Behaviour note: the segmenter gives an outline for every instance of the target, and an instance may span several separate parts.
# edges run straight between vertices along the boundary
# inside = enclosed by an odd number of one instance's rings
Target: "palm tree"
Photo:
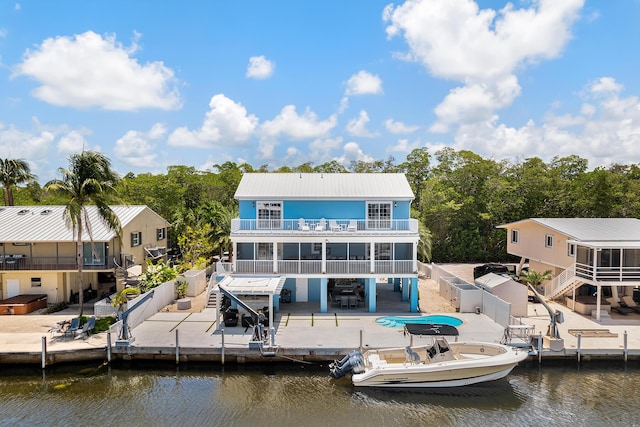
[[[36,179],[35,175],[31,173],[29,164],[25,160],[19,159],[0,159],[0,180],[4,188],[4,202],[6,206],[14,206],[13,187],[19,184],[31,181]]]
[[[70,169],[59,168],[62,179],[52,180],[46,184],[45,188],[50,191],[55,191],[67,199],[64,214],[65,222],[73,228],[77,248],[76,259],[78,269],[79,317],[83,312],[83,292],[84,288],[82,279],[83,261],[83,229],[86,228],[92,243],[91,230],[87,209],[87,205],[95,205],[100,217],[107,226],[116,232],[121,241],[121,229],[119,219],[108,203],[118,201],[115,191],[115,187],[121,179],[112,169],[109,159],[100,153],[92,151],[82,151],[84,152],[70,156]]]
[[[540,288],[539,287],[544,281],[552,279],[552,270],[547,270],[543,273],[533,270],[526,270],[521,272],[521,274],[519,277],[520,281],[528,283],[536,289]]]

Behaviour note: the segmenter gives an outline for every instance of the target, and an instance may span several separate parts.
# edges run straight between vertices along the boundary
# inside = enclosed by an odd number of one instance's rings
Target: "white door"
[[[20,294],[20,283],[19,279],[8,279],[7,282],[7,298],[10,298],[16,296]]]
[[[306,278],[296,278],[296,291],[295,296],[296,302],[308,302],[308,282]]]

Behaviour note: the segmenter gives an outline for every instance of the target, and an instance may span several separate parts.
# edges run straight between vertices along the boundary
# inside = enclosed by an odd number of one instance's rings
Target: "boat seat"
[[[421,361],[419,354],[414,351],[408,345],[405,349],[406,358],[407,362],[414,364],[418,364],[422,362]]]

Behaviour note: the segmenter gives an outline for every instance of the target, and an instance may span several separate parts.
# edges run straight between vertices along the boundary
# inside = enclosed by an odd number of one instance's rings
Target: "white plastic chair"
[[[351,232],[355,232],[357,229],[357,221],[355,220],[350,220],[348,225],[347,227],[347,231]]]
[[[315,231],[324,231],[325,229],[326,221],[323,217],[316,226],[315,229]]]
[[[329,227],[331,231],[341,231],[341,228],[335,220],[329,220]]]
[[[303,218],[300,218],[299,221],[299,230],[304,231],[310,231],[309,225],[307,224]]]

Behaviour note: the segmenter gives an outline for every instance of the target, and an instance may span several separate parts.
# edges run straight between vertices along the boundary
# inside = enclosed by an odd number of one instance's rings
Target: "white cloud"
[[[267,59],[263,56],[254,56],[249,59],[249,64],[246,73],[246,77],[250,78],[259,79],[266,79],[272,76],[275,69],[275,63]]]
[[[396,121],[392,119],[387,119],[384,123],[386,130],[391,133],[396,134],[405,134],[412,133],[419,129],[419,126],[413,126],[407,125],[400,121]]]
[[[124,136],[117,140],[114,149],[114,154],[119,160],[128,165],[136,167],[153,168],[156,164],[157,154],[155,153],[156,147],[151,141],[161,139],[167,132],[165,125],[157,122],[148,132],[143,132],[131,130],[127,132]]]
[[[446,131],[451,124],[490,120],[495,110],[510,105],[519,94],[520,88],[514,73],[517,68],[559,56],[571,37],[570,30],[584,4],[584,0],[541,0],[525,3],[531,6],[517,9],[510,2],[502,10],[482,9],[472,0],[409,0],[399,6],[389,5],[384,9],[383,18],[388,24],[386,29],[388,37],[403,36],[409,48],[409,52],[401,56],[421,63],[433,76],[461,82],[463,86],[453,90],[435,110],[438,120],[432,127],[432,131]]]
[[[399,139],[396,145],[390,146],[386,148],[386,152],[392,152],[409,153],[414,149],[420,147],[420,142],[416,141],[410,144],[408,139]]]
[[[303,140],[313,138],[318,138],[326,136],[337,124],[337,117],[333,114],[326,120],[320,121],[315,113],[314,113],[307,108],[302,115],[298,115],[295,105],[286,105],[281,111],[273,120],[266,121],[261,125],[260,131],[264,138],[273,138],[284,135],[293,140]]]
[[[346,95],[354,95],[377,94],[382,93],[382,81],[378,76],[362,70],[356,74],[352,75],[346,83]]]
[[[367,123],[369,123],[370,119],[366,111],[365,110],[361,110],[358,117],[350,120],[349,121],[346,126],[346,130],[350,135],[362,137],[374,137],[379,135],[370,131],[366,127]]]
[[[44,163],[48,161],[50,148],[55,138],[55,133],[48,130],[36,131],[31,132],[19,130],[13,124],[6,128],[0,124],[0,158],[21,158],[29,161],[31,164]]]
[[[343,139],[342,137],[338,137],[334,138],[323,138],[317,139],[311,142],[308,147],[309,149],[309,157],[314,163],[319,164],[323,163],[331,159],[331,152],[338,150],[341,146]]]
[[[358,161],[371,162],[375,160],[373,157],[364,153],[358,144],[358,143],[352,141],[347,143],[343,147],[343,152],[341,156],[335,159],[340,163],[348,167],[352,161]]]
[[[192,131],[185,127],[176,128],[168,139],[168,144],[174,146],[186,146],[204,148],[234,143],[239,144],[246,142],[253,134],[258,124],[258,118],[252,114],[248,115],[247,111],[242,104],[233,101],[222,94],[217,94],[212,97],[209,104],[210,109],[207,113],[200,129]]]
[[[6,37],[7,33],[7,30],[2,28],[0,28],[0,38],[2,38]]]
[[[14,11],[15,10],[17,11],[21,9],[21,7],[20,3],[15,3],[14,7]]]
[[[85,136],[86,132],[82,132],[77,130],[73,130],[60,137],[58,141],[57,146],[58,152],[69,154],[82,152],[84,150],[95,150],[95,148],[90,147],[88,142],[86,141]]]
[[[41,85],[32,91],[33,96],[50,104],[80,108],[97,107],[109,110],[135,111],[144,108],[157,108],[165,110],[174,110],[182,107],[173,70],[167,67],[160,61],[141,64],[132,56],[138,49],[135,39],[140,36],[135,32],[132,46],[126,48],[116,41],[115,35],[99,35],[91,31],[71,37],[61,36],[44,40],[35,50],[27,50],[23,57],[23,62],[17,65],[14,71],[14,76],[29,76]]]
[[[615,163],[629,164],[629,159],[640,159],[640,100],[637,96],[621,97],[622,86],[611,78],[603,78],[588,86],[583,94],[585,101],[576,114],[567,113],[563,114],[548,113],[543,124],[537,126],[532,120],[518,129],[497,123],[497,116],[486,122],[460,126],[455,136],[455,148],[470,150],[485,156],[490,156],[498,159],[536,156],[548,161],[555,156],[566,156],[578,153],[582,157],[588,159],[590,167],[605,166]]]

